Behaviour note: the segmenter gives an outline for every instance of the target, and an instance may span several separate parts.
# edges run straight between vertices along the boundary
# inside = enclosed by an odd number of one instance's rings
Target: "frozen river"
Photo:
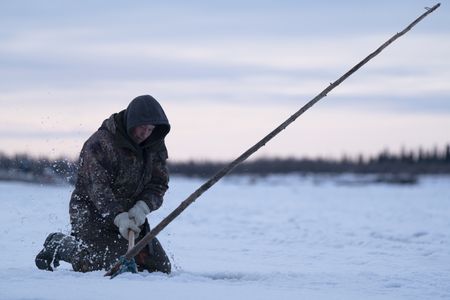
[[[0,182],[0,250],[0,299],[119,299],[124,297],[134,299],[299,299],[450,299],[450,177],[424,177],[415,185],[387,185],[383,184],[343,185],[342,177],[271,176],[266,178],[234,177],[226,178],[208,191],[160,234],[159,238],[171,258],[174,272],[170,275],[142,273],[138,274],[124,274],[112,280],[106,279],[101,271],[84,274],[74,273],[66,263],[54,272],[39,271],[34,264],[34,258],[48,233],[56,231],[69,232],[68,203],[72,186],[47,186],[8,182]],[[162,209],[148,216],[153,227],[204,181],[173,176]]]

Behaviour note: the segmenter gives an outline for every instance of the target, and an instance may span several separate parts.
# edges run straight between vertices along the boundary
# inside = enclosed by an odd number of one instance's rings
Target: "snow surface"
[[[34,266],[34,259],[48,233],[56,231],[69,232],[68,203],[72,186],[51,186],[6,182],[0,183],[0,299],[192,299],[431,299],[450,299],[450,177],[425,177],[415,186],[375,185],[343,185],[334,177],[273,176],[258,179],[247,177],[229,177],[220,182],[200,198],[160,234],[159,238],[171,258],[174,270],[172,275],[143,273],[137,274],[123,274],[112,280],[103,277],[103,271],[84,274],[73,272],[68,264],[64,264],[54,272],[41,271]],[[162,209],[149,215],[151,224],[155,225],[201,184],[203,180],[174,177]]]

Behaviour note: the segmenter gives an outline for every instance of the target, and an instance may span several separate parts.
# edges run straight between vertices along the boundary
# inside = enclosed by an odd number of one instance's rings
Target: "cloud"
[[[0,85],[6,89],[28,89],[33,86],[74,87],[90,86],[96,83],[102,84],[108,82],[112,86],[122,82],[137,81],[159,82],[165,81],[169,84],[184,82],[204,81],[206,83],[213,81],[223,83],[222,89],[226,89],[230,82],[246,81],[264,77],[262,89],[271,83],[266,79],[274,78],[274,86],[282,80],[293,86],[297,82],[298,90],[303,89],[305,84],[316,81],[315,90],[324,83],[333,81],[379,45],[386,38],[378,36],[367,37],[352,37],[353,44],[344,41],[340,38],[316,39],[297,41],[290,39],[221,40],[209,41],[196,41],[183,47],[177,42],[166,42],[162,41],[125,43],[119,42],[82,42],[66,37],[57,45],[48,43],[41,35],[20,37],[0,45],[0,51],[8,61],[1,72],[6,79]],[[445,93],[448,89],[446,82],[450,81],[449,62],[443,58],[450,49],[448,36],[436,35],[411,37],[410,41],[379,55],[358,73],[359,78],[365,77],[380,91],[382,81],[386,87],[389,82],[399,82],[399,91],[403,87],[401,82],[406,82],[411,93],[434,90]],[[360,84],[355,90],[359,93],[368,86]],[[426,87],[409,83],[419,79]],[[65,35],[63,31],[52,35],[61,36]],[[294,88],[286,87],[288,92]]]
[[[5,2],[0,5],[0,17],[3,25],[0,29],[0,103],[0,127],[15,130],[0,132],[3,145],[10,144],[22,149],[20,141],[31,140],[42,149],[49,145],[41,140],[81,140],[98,127],[103,119],[124,108],[134,96],[151,93],[168,108],[179,133],[169,142],[178,146],[195,140],[190,153],[230,155],[220,149],[220,139],[214,140],[215,147],[205,145],[206,152],[199,153],[199,144],[208,142],[197,138],[216,134],[232,138],[221,126],[230,119],[221,119],[228,114],[236,117],[230,128],[236,137],[242,128],[250,128],[252,137],[271,114],[295,111],[423,11],[423,1],[407,1],[362,3],[358,1],[319,1],[315,2],[293,1],[197,1],[191,2],[173,1],[161,3],[138,1],[123,3],[94,0],[88,3],[67,1]],[[438,12],[387,49],[331,93],[321,106],[332,110],[387,115],[394,111],[400,118],[406,115],[448,117],[450,92],[450,62],[447,58],[450,48],[449,19],[444,10]],[[185,118],[185,113],[196,119],[205,119],[206,124],[191,125]],[[311,140],[311,149],[325,146]],[[359,140],[346,140],[347,145],[358,144]],[[429,139],[423,134],[415,138],[424,141]],[[290,149],[280,150],[276,153],[288,153]],[[418,122],[430,122],[419,117]],[[179,156],[191,155],[175,152]],[[65,144],[56,144],[55,149]]]
[[[292,1],[288,0],[274,1],[237,0],[221,1],[172,1],[160,2],[135,0],[126,2],[114,1],[101,1],[95,0],[88,3],[72,1],[18,1],[1,2],[0,16],[6,28],[13,28],[20,31],[25,31],[30,28],[87,28],[105,30],[105,37],[120,35],[125,39],[129,37],[163,38],[197,37],[232,36],[307,36],[327,34],[331,31],[372,34],[388,30],[398,30],[397,26],[403,26],[424,11],[424,1],[414,0],[364,2],[352,0],[340,1]],[[442,13],[434,16],[434,23],[442,26],[424,25],[422,31],[439,31],[446,30],[444,25],[448,25],[448,21]]]

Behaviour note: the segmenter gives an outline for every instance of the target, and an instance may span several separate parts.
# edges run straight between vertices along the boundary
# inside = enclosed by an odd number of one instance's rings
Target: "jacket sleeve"
[[[164,143],[161,148],[153,155],[152,168],[151,179],[146,185],[142,193],[138,197],[139,200],[143,200],[147,204],[151,211],[157,210],[162,204],[164,195],[168,188],[169,176],[169,172],[166,163],[168,156],[167,150]]]
[[[107,147],[107,143],[103,143],[99,140],[91,142],[87,142],[84,146],[80,156],[80,165],[79,176],[83,176],[86,183],[85,186],[86,190],[85,191],[92,203],[103,218],[112,223],[116,215],[124,211],[124,208],[119,203],[115,197],[111,185],[114,179],[114,155],[111,147]]]

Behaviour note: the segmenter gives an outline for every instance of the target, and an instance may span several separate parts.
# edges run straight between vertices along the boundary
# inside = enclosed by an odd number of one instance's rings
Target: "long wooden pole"
[[[328,86],[321,92],[276,128],[257,143],[246,151],[241,155],[218,172],[195,191],[155,227],[148,233],[131,249],[125,254],[125,258],[129,260],[135,256],[158,234],[170,223],[178,216],[191,204],[206,191],[218,181],[254,153],[262,147],[269,141],[297,119],[301,115],[316,103],[323,98],[331,91],[382,51],[388,46],[415,26],[419,22],[438,8],[441,4],[439,3],[429,9],[410,24],[404,29],[393,36],[374,51],[339,78]],[[109,276],[119,269],[121,263],[116,263],[111,270],[104,275]]]
[[[128,247],[127,251],[130,251],[133,247],[134,249],[135,243],[135,234],[133,230],[129,230],[128,235]]]

